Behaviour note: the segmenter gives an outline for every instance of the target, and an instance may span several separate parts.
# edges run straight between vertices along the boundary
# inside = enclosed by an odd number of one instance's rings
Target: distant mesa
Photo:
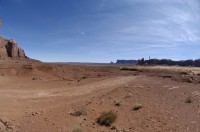
[[[24,50],[19,47],[18,46],[17,44],[14,40],[10,39],[9,40],[5,39],[0,35],[0,59],[6,59],[10,58],[15,59],[24,59],[28,58],[25,54]]]
[[[200,59],[192,60],[193,59],[185,60],[181,60],[177,61],[169,59],[152,59],[146,60],[143,58],[138,60],[138,65],[160,65],[175,66],[189,66],[200,67]]]
[[[117,60],[116,64],[137,64],[139,62],[136,60]]]
[[[193,59],[185,60],[181,60],[177,61],[169,59],[150,59],[150,58],[147,60],[146,61],[143,57],[142,59],[134,60],[117,60],[116,64],[125,64],[140,65],[160,65],[175,66],[189,66],[200,67],[200,59],[192,60]]]

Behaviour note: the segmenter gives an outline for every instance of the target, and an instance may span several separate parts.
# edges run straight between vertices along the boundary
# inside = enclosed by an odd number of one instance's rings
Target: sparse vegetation
[[[114,101],[115,106],[119,106],[117,107],[121,106],[121,102],[117,100]]]
[[[136,103],[133,108],[133,110],[138,110],[142,108],[143,107],[141,103]]]
[[[125,97],[125,98],[129,98],[133,96],[134,95],[130,92],[126,94]]]
[[[109,126],[113,124],[111,123],[114,123],[116,121],[117,117],[117,113],[113,112],[114,111],[111,111],[107,112],[103,112],[97,120],[97,123],[101,125]]]
[[[34,78],[33,76],[32,80],[36,80],[35,76]]]
[[[112,130],[116,130],[118,128],[116,126],[112,126],[111,129]]]
[[[83,131],[80,125],[76,125],[76,127],[75,125],[72,131],[73,132],[82,132]]]
[[[192,98],[191,97],[187,97],[185,101],[185,103],[192,103]]]
[[[86,76],[84,76],[80,79],[84,79],[82,80],[89,78]]]
[[[133,67],[120,67],[120,70],[124,70],[133,71],[138,71],[138,69]]]
[[[83,107],[81,107],[78,109],[74,111],[76,112],[72,113],[71,114],[71,115],[76,116],[86,115],[87,114],[85,108]]]

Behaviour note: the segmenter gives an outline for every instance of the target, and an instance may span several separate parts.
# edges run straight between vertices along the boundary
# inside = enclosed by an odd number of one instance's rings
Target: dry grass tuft
[[[192,98],[191,97],[187,97],[185,101],[185,103],[192,103]]]
[[[75,125],[72,131],[73,132],[83,132],[83,131],[80,125],[76,125],[76,127]]]
[[[85,108],[83,107],[78,108],[77,111],[76,109],[74,113],[70,113],[71,115],[76,116],[86,115],[87,114]]]
[[[117,117],[117,113],[113,112],[114,111],[111,111],[107,112],[103,112],[97,120],[97,123],[101,125],[107,126],[111,126],[113,122],[114,123],[116,121]]]
[[[138,110],[142,108],[143,107],[141,103],[136,103],[133,108],[133,110]]]

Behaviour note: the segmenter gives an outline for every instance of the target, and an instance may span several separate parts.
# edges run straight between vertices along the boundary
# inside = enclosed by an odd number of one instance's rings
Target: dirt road
[[[17,120],[21,118],[26,116],[28,110],[29,111],[35,112],[32,110],[37,109],[44,112],[53,106],[46,103],[46,102],[59,100],[61,98],[67,98],[65,101],[66,104],[70,104],[76,101],[80,101],[84,99],[82,98],[87,98],[92,95],[93,96],[102,93],[110,91],[116,88],[124,85],[130,82],[136,78],[132,76],[119,76],[117,77],[109,78],[102,80],[88,83],[78,86],[76,85],[71,87],[70,85],[57,82],[57,87],[52,87],[47,85],[42,87],[37,87],[33,85],[35,84],[27,84],[26,82],[26,85],[31,85],[31,88],[24,87],[18,88],[15,87],[15,81],[12,82],[13,86],[6,87],[2,87],[1,89],[0,96],[0,104],[2,107],[0,108],[2,120],[4,121],[8,121],[9,122],[13,120],[17,122],[19,122]],[[10,126],[15,130],[17,130],[16,126],[14,125],[18,123],[15,123]],[[39,81],[38,80],[37,85],[41,85],[45,82]],[[42,103],[44,105],[37,105],[37,103],[41,104]],[[48,84],[48,81],[45,81],[46,84]],[[5,80],[4,85],[7,83]],[[20,124],[17,125],[20,126]],[[31,111],[30,109],[31,106]],[[6,128],[1,128],[4,129]]]

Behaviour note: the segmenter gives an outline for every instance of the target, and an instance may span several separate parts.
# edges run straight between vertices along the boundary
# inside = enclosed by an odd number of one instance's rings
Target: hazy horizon
[[[46,62],[89,62],[108,63],[112,61],[114,62],[118,59],[135,60],[148,57],[162,59],[166,58],[176,60],[196,59],[200,58],[200,25],[200,1],[196,0],[139,0],[65,0],[8,0],[0,0],[0,17],[3,21],[3,25],[0,29],[0,33],[7,39],[12,38],[24,49],[28,57],[40,60]]]

